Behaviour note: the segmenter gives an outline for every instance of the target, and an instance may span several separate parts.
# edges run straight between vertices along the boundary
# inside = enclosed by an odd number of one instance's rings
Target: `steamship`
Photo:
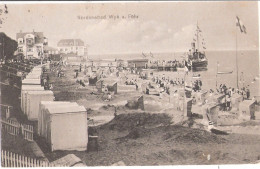
[[[188,66],[187,66],[189,70],[196,71],[207,70],[208,62],[208,60],[205,54],[205,52],[204,50],[206,49],[205,44],[204,38],[203,38],[201,29],[199,27],[197,23],[197,28],[195,34],[195,38],[193,38],[193,42],[191,44],[192,49],[189,50],[188,59]],[[200,50],[200,43],[201,45],[201,46],[203,50]]]

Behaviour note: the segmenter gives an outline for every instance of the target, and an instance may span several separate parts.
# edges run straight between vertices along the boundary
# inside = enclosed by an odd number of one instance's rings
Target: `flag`
[[[246,28],[238,16],[236,16],[236,27],[237,25],[240,29],[241,33],[245,33],[246,35],[247,31],[246,33]]]

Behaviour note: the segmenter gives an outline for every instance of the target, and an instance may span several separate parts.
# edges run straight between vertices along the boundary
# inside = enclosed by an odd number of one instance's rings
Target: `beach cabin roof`
[[[41,101],[40,104],[46,108],[49,107],[54,106],[58,107],[56,106],[66,106],[64,107],[71,106],[80,106],[75,102],[71,102],[57,101]]]
[[[26,78],[31,79],[39,79],[41,76],[41,74],[28,74],[26,77]]]
[[[36,85],[41,84],[40,81],[40,79],[24,79],[23,81],[22,79],[22,84],[29,84]]]
[[[241,106],[250,106],[255,103],[255,100],[245,100],[239,104],[241,104]]]
[[[38,69],[32,69],[30,73],[38,72],[42,72],[42,69],[40,68]]]
[[[49,94],[53,95],[53,92],[49,90],[40,91],[36,90],[37,91],[28,91],[28,94],[33,95],[51,95]]]
[[[21,91],[22,90],[30,90],[39,89],[43,89],[44,91],[44,87],[43,87],[40,85],[22,85]]]
[[[33,72],[38,72],[42,71],[42,68],[34,68],[30,71]]]
[[[59,108],[55,107],[50,107],[46,108],[48,109],[50,114],[62,114],[67,113],[82,112],[86,112],[86,110],[84,106],[72,106],[74,105],[67,107],[57,107]]]

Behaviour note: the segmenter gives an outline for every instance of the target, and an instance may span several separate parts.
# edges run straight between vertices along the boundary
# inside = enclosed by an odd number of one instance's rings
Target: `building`
[[[148,67],[148,61],[150,60],[146,59],[134,59],[126,61],[128,62],[128,67],[131,68],[143,69]]]
[[[59,54],[59,50],[55,48],[48,46],[44,46],[44,53],[49,54],[47,55],[52,55]]]
[[[21,32],[16,34],[16,38],[18,43],[18,50],[17,48],[18,53],[22,53],[23,54],[25,59],[35,59],[33,58],[40,59],[43,55],[43,50],[45,45],[47,45],[48,41],[46,37],[44,37],[43,32],[24,32],[24,34],[21,30]]]
[[[61,54],[70,54],[72,53],[77,55],[78,56],[86,56],[87,54],[87,50],[86,46],[85,46],[83,41],[80,39],[63,39],[59,41],[57,45],[58,49]]]
[[[87,65],[101,68],[113,68],[117,67],[117,63],[115,59],[88,59],[86,62]]]

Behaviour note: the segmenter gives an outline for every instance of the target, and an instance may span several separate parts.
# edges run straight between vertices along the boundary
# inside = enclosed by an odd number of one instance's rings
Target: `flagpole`
[[[219,62],[217,62],[217,67],[216,80],[216,91],[218,87],[217,81],[218,79],[217,80],[218,70]]]
[[[236,64],[237,78],[237,87],[239,90],[238,79],[238,62],[237,49],[237,27],[236,30]]]

